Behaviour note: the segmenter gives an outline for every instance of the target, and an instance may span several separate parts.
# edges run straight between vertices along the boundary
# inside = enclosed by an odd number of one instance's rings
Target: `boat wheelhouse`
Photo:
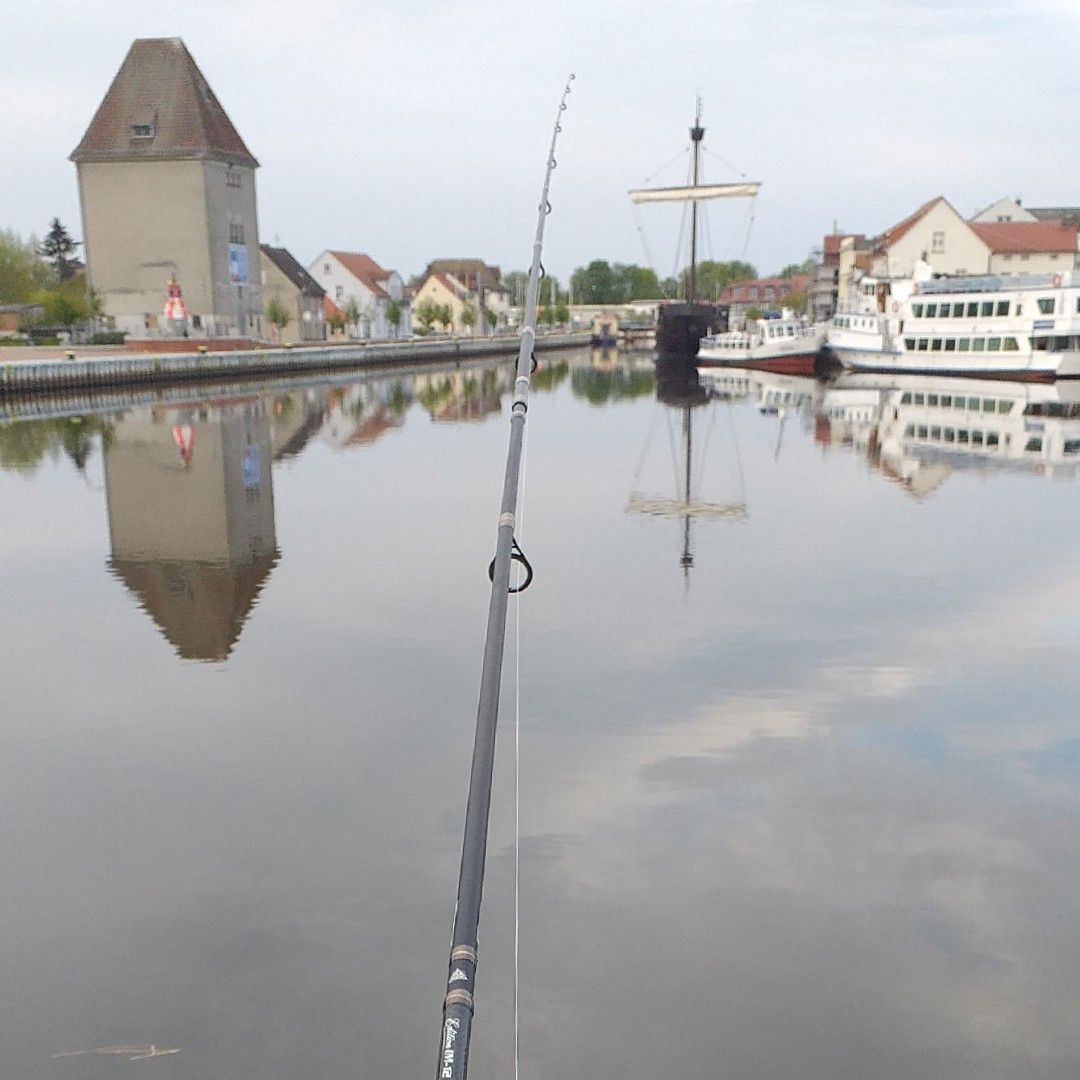
[[[753,319],[744,331],[729,331],[703,338],[698,353],[698,362],[701,367],[728,366],[799,375],[814,375],[826,334],[826,326],[814,324],[785,308],[778,317]]]

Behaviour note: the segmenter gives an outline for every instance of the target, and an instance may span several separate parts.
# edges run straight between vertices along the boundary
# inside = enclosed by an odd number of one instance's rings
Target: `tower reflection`
[[[125,583],[181,658],[211,662],[227,659],[278,557],[271,465],[273,451],[268,399],[254,397],[240,401],[204,402],[186,406],[132,410],[117,422],[104,454],[112,571]]]

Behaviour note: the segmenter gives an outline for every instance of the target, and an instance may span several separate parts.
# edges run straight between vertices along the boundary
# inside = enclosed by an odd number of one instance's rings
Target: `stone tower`
[[[255,180],[256,162],[181,39],[171,39],[136,39],[71,159],[77,167],[88,278],[119,327],[137,337],[185,329],[191,336],[260,335],[262,322]],[[188,314],[187,326],[164,326],[163,314],[170,281],[175,278],[181,287]]]

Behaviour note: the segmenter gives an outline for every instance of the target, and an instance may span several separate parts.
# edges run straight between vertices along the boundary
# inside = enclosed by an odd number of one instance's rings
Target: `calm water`
[[[522,788],[522,1077],[727,1078],[734,1080],[1064,1080],[1080,1073],[1076,1015],[1080,973],[1080,495],[1069,393],[998,384],[859,384],[824,390],[807,381],[736,376],[706,380],[713,399],[684,410],[687,387],[665,383],[658,403],[651,362],[616,366],[570,354],[547,363],[531,406],[522,541],[538,576],[520,604]],[[165,1080],[375,1080],[433,1076],[510,397],[506,367],[480,367],[343,384],[232,393],[74,418],[0,425],[0,740],[0,1077],[78,1080],[149,1075]],[[473,1077],[511,1076],[513,630],[511,634],[483,920]],[[53,1058],[58,1053],[149,1043],[181,1053],[141,1063],[115,1053]],[[685,529],[687,420],[693,519]]]

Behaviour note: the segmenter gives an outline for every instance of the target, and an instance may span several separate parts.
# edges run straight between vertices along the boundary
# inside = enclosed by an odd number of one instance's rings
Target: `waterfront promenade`
[[[515,354],[520,344],[518,334],[489,337],[463,337],[365,343],[344,346],[319,344],[312,347],[270,348],[224,352],[201,352],[145,354],[119,352],[115,347],[34,349],[32,357],[0,357],[0,400],[37,392],[97,387],[196,381],[291,372],[358,369],[373,365],[418,363]],[[539,351],[587,345],[588,333],[551,333],[537,336],[535,348]],[[23,351],[19,347],[10,347],[13,354]]]

